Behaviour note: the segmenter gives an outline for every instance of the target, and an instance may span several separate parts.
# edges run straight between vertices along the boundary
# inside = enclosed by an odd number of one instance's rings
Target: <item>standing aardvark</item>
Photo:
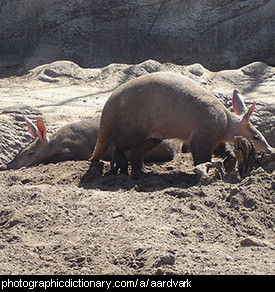
[[[236,114],[231,113],[215,96],[192,80],[179,74],[164,72],[158,72],[139,77],[122,85],[113,92],[107,101],[103,109],[98,137],[92,161],[101,160],[110,145],[112,151],[112,159],[111,166],[114,172],[128,173],[128,161],[125,155],[126,151],[131,150],[131,157],[132,175],[137,176],[142,174],[144,154],[159,144],[163,139],[178,138],[191,145],[191,149],[195,165],[210,161],[214,149],[218,146],[227,142],[233,142],[235,136],[243,136],[254,143],[257,151],[264,150],[268,152],[272,149],[263,136],[249,121],[255,107],[254,103],[247,112],[244,103],[236,90],[233,95],[233,106]]]

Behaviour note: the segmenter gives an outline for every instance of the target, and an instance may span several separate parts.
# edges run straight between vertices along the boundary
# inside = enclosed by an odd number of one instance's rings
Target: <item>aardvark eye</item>
[[[256,135],[252,138],[256,141],[259,141],[260,139],[261,138],[257,135]]]

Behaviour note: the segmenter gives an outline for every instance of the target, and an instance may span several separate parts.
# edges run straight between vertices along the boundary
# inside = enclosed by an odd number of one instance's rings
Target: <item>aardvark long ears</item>
[[[234,110],[237,115],[244,115],[242,120],[248,122],[255,108],[255,103],[250,107],[248,111],[247,110],[243,99],[240,93],[236,90],[234,90],[233,95],[232,102]]]
[[[35,138],[38,137],[42,141],[46,139],[46,128],[42,117],[38,117],[36,124],[36,125],[28,118],[24,116],[25,117],[23,117],[27,124],[28,128],[30,132]]]

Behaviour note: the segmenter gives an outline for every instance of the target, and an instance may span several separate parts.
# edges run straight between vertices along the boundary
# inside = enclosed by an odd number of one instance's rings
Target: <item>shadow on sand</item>
[[[92,162],[90,167],[81,179],[79,183],[79,187],[86,189],[99,189],[105,191],[117,191],[121,189],[126,190],[134,189],[141,192],[151,192],[165,189],[171,187],[176,187],[184,189],[188,188],[197,184],[198,182],[196,175],[180,171],[176,172],[173,171],[169,173],[157,173],[152,170],[148,172],[143,176],[137,179],[133,179],[130,175],[121,174],[117,175],[110,174],[110,172],[105,170],[105,166],[103,162]]]

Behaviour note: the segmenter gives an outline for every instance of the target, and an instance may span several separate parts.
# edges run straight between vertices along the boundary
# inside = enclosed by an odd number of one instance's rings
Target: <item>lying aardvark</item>
[[[43,119],[40,116],[35,124],[25,116],[24,118],[28,126],[29,130],[35,139],[24,149],[9,163],[1,168],[0,170],[13,169],[17,169],[23,167],[27,167],[41,163],[58,162],[68,160],[88,160],[91,156],[95,146],[99,130],[100,117],[88,118],[81,121],[66,125],[57,130],[51,137],[48,137]],[[173,159],[178,145],[174,141],[166,140],[157,147],[146,154],[146,161],[168,161]],[[104,157],[105,160],[111,160],[111,155],[110,150],[105,152]]]
[[[160,144],[163,139],[177,138],[191,145],[191,149],[195,165],[210,161],[214,149],[227,142],[233,142],[235,136],[242,136],[254,142],[257,151],[264,150],[268,152],[272,149],[263,136],[249,121],[256,104],[247,111],[240,95],[235,90],[233,96],[233,106],[236,114],[231,113],[214,95],[190,79],[178,74],[165,72],[158,72],[139,77],[122,85],[113,92],[107,101],[103,109],[97,142],[92,158],[92,162],[102,159],[109,146],[112,150],[112,160],[111,165],[113,172],[127,173],[128,161],[124,152],[131,150],[131,157],[132,175],[139,176],[143,171],[143,158],[145,153]]]

